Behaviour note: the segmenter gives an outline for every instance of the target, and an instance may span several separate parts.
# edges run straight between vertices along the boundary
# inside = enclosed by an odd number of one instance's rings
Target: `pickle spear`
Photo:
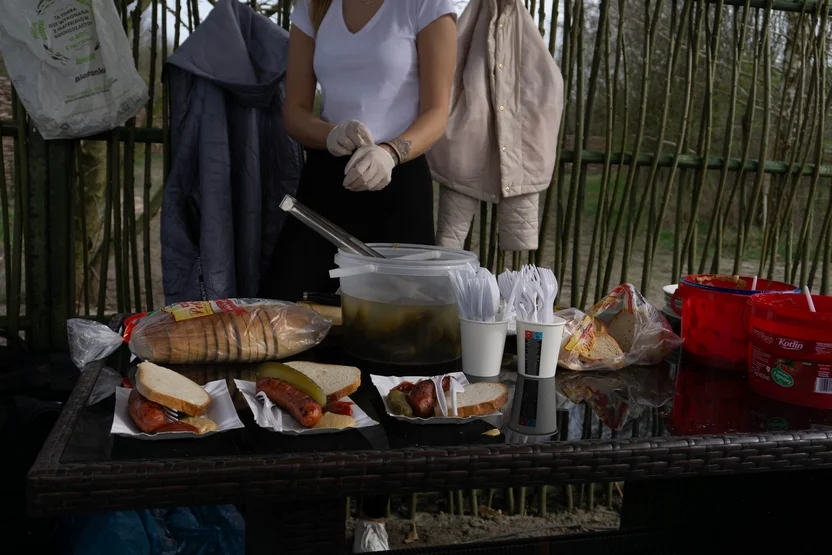
[[[391,413],[399,416],[412,417],[413,415],[413,410],[408,402],[406,394],[399,390],[392,390],[388,393],[387,400],[388,406]]]
[[[283,381],[296,388],[309,396],[323,407],[326,405],[326,396],[321,387],[306,375],[285,364],[277,362],[264,362],[258,367],[256,375],[257,379],[266,378],[278,379]]]

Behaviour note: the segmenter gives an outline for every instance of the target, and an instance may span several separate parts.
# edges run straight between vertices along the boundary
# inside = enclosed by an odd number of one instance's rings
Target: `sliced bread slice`
[[[593,317],[593,321],[594,329],[596,335],[603,335],[609,333],[609,329],[606,323],[597,317]]]
[[[505,385],[495,382],[480,382],[466,385],[464,391],[457,395],[457,417],[466,417],[488,415],[498,411],[508,403],[508,389]],[[449,415],[451,412],[450,394],[446,393],[446,399]],[[435,410],[437,415],[441,416],[441,411],[437,402]]]
[[[361,373],[358,368],[347,366],[329,365],[303,361],[292,361],[285,364],[306,375],[320,386],[327,397],[327,404],[336,401],[353,393],[361,386]]]
[[[634,311],[628,310],[621,310],[612,320],[609,327],[609,333],[616,341],[624,352],[627,353],[631,351],[635,340],[638,321],[638,316]]]
[[[605,363],[613,365],[616,359],[624,353],[614,338],[609,335],[600,335],[596,337],[594,345],[591,352],[580,355],[581,362],[588,363]]]
[[[211,403],[211,397],[204,389],[195,382],[184,376],[174,371],[149,362],[143,362],[138,365],[135,386],[138,392],[146,398],[174,410],[193,416],[201,416],[206,413]]]

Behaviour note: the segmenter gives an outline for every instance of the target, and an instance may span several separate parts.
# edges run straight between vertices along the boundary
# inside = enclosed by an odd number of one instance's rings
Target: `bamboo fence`
[[[503,253],[498,244],[499,225],[492,205],[482,204],[465,245],[477,251],[483,264],[496,271],[530,262],[553,267],[562,285],[561,305],[587,306],[620,282],[631,282],[647,293],[685,273],[712,272],[753,275],[789,281],[828,294],[832,248],[832,196],[830,192],[832,136],[826,116],[831,104],[829,0],[528,0],[527,7],[564,76],[566,99],[555,172],[542,203],[539,250],[527,253]],[[80,141],[44,141],[29,123],[20,102],[13,96],[11,119],[0,121],[0,136],[14,147],[11,163],[0,158],[0,229],[3,252],[0,326],[15,333],[24,330],[33,349],[66,348],[65,320],[76,315],[105,319],[109,313],[152,310],[159,305],[158,228],[153,226],[170,160],[165,89],[158,77],[162,62],[204,18],[199,0],[116,1],[132,44],[135,61],[149,83],[149,101],[142,117],[108,133]],[[87,198],[92,186],[81,145],[97,145],[105,168],[100,231],[87,229],[93,218]],[[251,7],[288,29],[290,0],[249,3]]]

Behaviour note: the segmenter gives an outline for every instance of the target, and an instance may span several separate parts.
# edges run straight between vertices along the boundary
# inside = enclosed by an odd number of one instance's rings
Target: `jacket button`
[[[491,197],[492,199],[496,197],[496,196],[495,194],[491,194]]]
[[[508,187],[505,187],[505,191],[508,192],[510,192],[510,187],[506,186]]]
[[[503,24],[499,24],[499,28],[502,29],[503,29],[504,25]]]
[[[503,153],[504,152],[507,150],[505,146],[503,146],[502,149]]]
[[[504,106],[502,105],[500,105],[499,108],[500,111],[504,111]]]
[[[498,68],[501,69],[503,68],[503,64],[501,63],[502,64],[498,64]]]

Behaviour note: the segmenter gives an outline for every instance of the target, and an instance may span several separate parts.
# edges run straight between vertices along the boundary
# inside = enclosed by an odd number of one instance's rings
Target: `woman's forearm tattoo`
[[[399,154],[400,162],[404,162],[410,159],[412,141],[400,137],[393,140],[392,144],[398,153]]]

